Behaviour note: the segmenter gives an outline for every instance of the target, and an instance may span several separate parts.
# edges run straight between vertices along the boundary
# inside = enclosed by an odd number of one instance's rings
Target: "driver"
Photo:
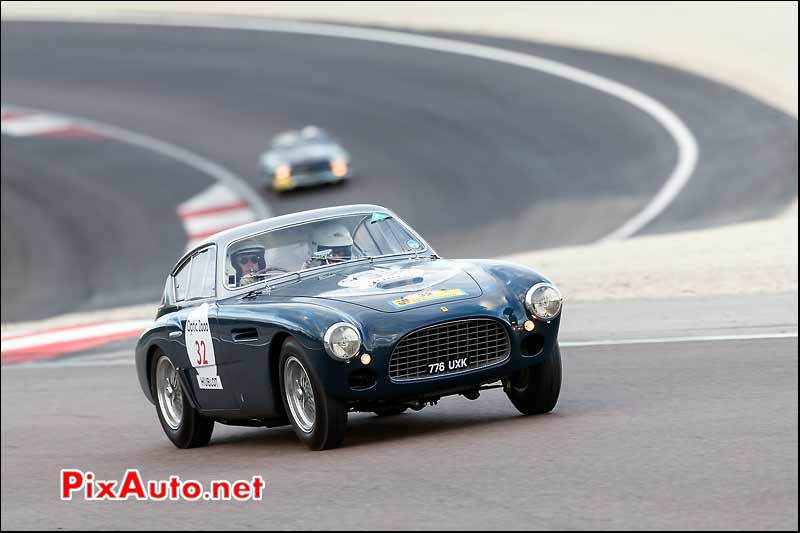
[[[266,269],[266,250],[263,245],[251,243],[246,244],[232,252],[230,257],[232,265],[236,273],[237,286],[242,287],[253,283],[259,280],[258,274],[263,273]]]
[[[312,257],[304,263],[304,268],[310,268],[318,266],[343,262],[352,259],[353,240],[349,231],[343,224],[336,222],[325,223],[314,229],[311,243]]]

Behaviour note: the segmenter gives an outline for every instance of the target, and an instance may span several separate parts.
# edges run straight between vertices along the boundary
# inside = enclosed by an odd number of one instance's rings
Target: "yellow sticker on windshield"
[[[465,296],[466,294],[462,289],[440,289],[438,290],[430,291],[426,291],[410,294],[398,299],[392,300],[391,303],[396,307],[400,308],[428,301],[459,296]]]

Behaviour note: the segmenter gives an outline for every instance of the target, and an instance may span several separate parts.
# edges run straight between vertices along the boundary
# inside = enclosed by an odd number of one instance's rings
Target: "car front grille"
[[[329,159],[317,159],[315,160],[307,160],[293,164],[291,170],[293,174],[299,174],[320,172],[329,171],[331,168]]]
[[[501,323],[493,319],[465,319],[440,324],[423,328],[410,333],[401,339],[393,351],[390,360],[389,370],[390,378],[395,381],[408,381],[453,374],[490,366],[505,360],[510,355],[510,340],[507,332]]]

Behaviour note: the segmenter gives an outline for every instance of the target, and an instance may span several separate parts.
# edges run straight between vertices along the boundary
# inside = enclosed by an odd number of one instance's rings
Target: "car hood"
[[[306,277],[299,281],[277,287],[271,291],[271,297],[297,297],[314,298],[351,303],[382,312],[397,312],[432,305],[446,305],[451,302],[480,297],[483,293],[478,283],[456,263],[444,260],[416,259],[391,263],[373,264],[359,264],[330,271],[322,271],[317,275]]]

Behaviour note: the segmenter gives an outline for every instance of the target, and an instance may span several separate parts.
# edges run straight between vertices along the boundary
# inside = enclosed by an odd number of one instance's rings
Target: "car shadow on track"
[[[459,413],[445,412],[426,414],[410,412],[389,417],[379,417],[368,414],[358,414],[350,416],[346,435],[341,447],[349,449],[362,446],[368,446],[394,443],[409,439],[434,438],[448,433],[457,438],[460,435],[473,435],[475,431],[488,431],[502,433],[513,430],[523,424],[547,425],[560,417],[558,413],[554,413],[533,417],[522,416],[514,412],[502,413]],[[254,447],[261,451],[266,447],[273,452],[304,450],[290,426],[278,428],[265,429],[212,437],[211,446],[226,446],[233,445],[238,449],[243,450]]]

